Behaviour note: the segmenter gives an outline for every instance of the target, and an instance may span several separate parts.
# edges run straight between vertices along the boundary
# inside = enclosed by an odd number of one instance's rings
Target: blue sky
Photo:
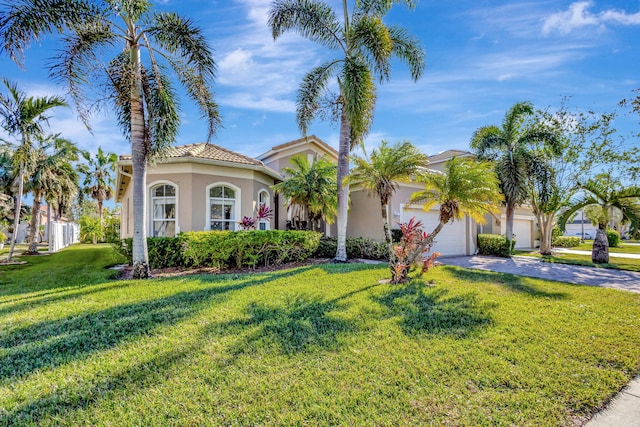
[[[505,111],[516,102],[530,100],[539,108],[558,107],[562,97],[570,97],[570,106],[604,113],[614,110],[621,99],[634,96],[633,90],[640,88],[640,0],[592,1],[539,0],[523,1],[460,0],[454,2],[422,0],[412,12],[398,6],[388,15],[387,23],[403,25],[421,41],[427,55],[427,68],[419,82],[413,83],[402,63],[394,63],[391,81],[380,86],[374,122],[366,143],[368,147],[376,146],[381,139],[395,140],[408,139],[430,155],[452,148],[467,149],[472,133],[480,126],[501,123]],[[266,25],[269,0],[165,0],[156,3],[157,8],[175,11],[193,19],[204,29],[214,51],[218,72],[214,88],[223,118],[223,126],[211,142],[254,157],[272,146],[301,137],[295,121],[295,101],[296,91],[304,73],[327,58],[328,51],[289,33],[274,42]],[[98,147],[120,154],[130,153],[129,144],[121,135],[111,112],[106,110],[92,118],[93,135],[89,133],[70,109],[55,114],[51,121],[52,131],[61,133],[94,153]],[[5,56],[0,56],[1,75],[19,83],[20,87],[33,94],[60,94],[64,91],[47,78],[46,63],[56,55],[56,41],[47,39],[26,51],[26,71],[21,70]],[[199,121],[200,113],[185,98],[182,104],[182,124],[176,144],[204,141],[207,127]],[[338,126],[317,120],[309,131],[337,148]],[[624,115],[615,122],[621,136],[640,131],[640,116]],[[638,144],[638,139],[629,138],[627,144]],[[342,2],[327,0],[337,6]]]

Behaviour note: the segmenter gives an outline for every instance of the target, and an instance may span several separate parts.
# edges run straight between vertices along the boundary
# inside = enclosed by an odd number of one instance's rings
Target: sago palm
[[[640,225],[640,187],[634,186],[623,188],[609,186],[604,180],[592,179],[579,185],[585,194],[573,202],[570,207],[561,214],[558,220],[559,228],[564,229],[566,222],[577,211],[590,206],[599,206],[602,214],[598,216],[598,227],[592,249],[592,262],[597,263],[609,263],[609,247],[606,229],[610,216],[611,208],[615,208],[622,214],[622,222],[631,224],[632,229],[637,229]]]
[[[327,96],[336,109],[340,122],[337,190],[338,202],[338,240],[336,261],[346,261],[346,234],[349,185],[343,181],[349,173],[348,155],[353,147],[361,143],[371,126],[376,96],[376,81],[383,82],[390,78],[391,59],[395,57],[406,63],[414,80],[420,77],[424,69],[424,53],[418,41],[403,28],[384,24],[382,20],[394,3],[402,3],[412,8],[414,1],[408,0],[391,1],[387,0],[357,0],[353,2],[343,0],[339,9],[335,10],[324,0],[274,0],[269,15],[269,22],[274,40],[288,31],[293,31],[312,41],[320,44],[336,53],[333,58],[314,68],[305,75],[297,96],[297,122],[304,135],[311,122],[318,114],[323,104],[323,97]],[[333,77],[337,83],[338,94],[332,95],[330,91],[330,82]]]
[[[40,209],[43,196],[48,195],[57,190],[61,190],[58,185],[62,175],[73,169],[69,163],[78,160],[78,149],[73,143],[57,135],[53,135],[45,139],[41,140],[38,146],[34,148],[33,153],[34,165],[26,182],[25,190],[33,194],[32,214],[29,232],[29,240],[30,244],[27,253],[32,254],[38,254],[37,243],[37,235],[40,224]]]
[[[330,224],[335,217],[337,208],[337,197],[335,192],[336,180],[336,165],[323,157],[309,161],[306,156],[298,155],[289,160],[293,167],[286,167],[281,170],[285,175],[285,180],[273,186],[274,191],[283,195],[287,199],[286,204],[289,210],[297,205],[303,207],[308,219],[308,227],[312,230],[316,230],[318,220],[323,219]]]
[[[86,90],[103,89],[101,93],[90,93],[100,99],[111,99],[123,132],[131,141],[133,176],[134,229],[133,234],[133,278],[143,278],[149,275],[145,222],[147,164],[151,156],[162,151],[174,142],[180,121],[174,86],[167,73],[170,68],[188,94],[199,106],[207,123],[209,138],[219,125],[218,110],[209,87],[214,77],[215,66],[210,49],[201,30],[190,20],[170,12],[158,13],[153,11],[151,3],[146,0],[19,0],[6,4],[0,12],[0,34],[3,50],[21,65],[23,52],[31,42],[51,33],[61,34],[64,45],[59,58],[51,68],[51,74],[63,82],[76,103],[80,115],[86,122],[89,109],[85,107],[91,94]]]
[[[480,159],[495,161],[495,170],[500,181],[500,187],[505,199],[506,211],[506,237],[510,242],[513,238],[513,225],[516,206],[522,204],[527,199],[529,180],[529,174],[535,161],[534,154],[530,148],[532,143],[545,143],[553,153],[559,150],[559,143],[556,133],[540,127],[523,126],[526,119],[534,113],[532,104],[527,101],[513,105],[506,114],[501,127],[493,125],[479,128],[474,134],[471,141],[471,147]]]
[[[44,136],[44,128],[49,118],[47,114],[54,108],[67,105],[63,99],[57,96],[45,97],[31,97],[19,89],[16,84],[4,79],[3,82],[8,94],[0,94],[0,106],[1,126],[9,135],[17,139],[15,143],[7,142],[12,154],[11,162],[16,180],[16,187],[14,208],[14,222],[8,261],[12,260],[16,242],[17,232],[20,220],[25,178],[30,174],[35,163],[34,150],[34,144],[37,139]]]
[[[423,153],[409,141],[405,141],[389,146],[387,141],[382,141],[380,146],[372,151],[368,158],[357,156],[352,159],[354,165],[347,180],[348,183],[361,186],[377,197],[380,201],[384,235],[388,244],[392,245],[392,239],[388,217],[388,206],[393,194],[398,189],[398,182],[408,182],[420,173],[428,165],[428,156]]]
[[[87,164],[81,169],[85,177],[83,183],[85,192],[98,203],[99,224],[103,225],[103,206],[104,202],[113,198],[115,181],[113,177],[118,158],[115,153],[105,153],[100,146],[97,152],[93,158],[90,153],[84,152],[83,156]]]
[[[446,224],[455,220],[461,220],[466,215],[484,225],[486,214],[499,212],[499,204],[504,200],[499,188],[499,181],[491,163],[476,161],[468,158],[454,157],[445,164],[443,173],[432,172],[423,175],[418,179],[426,185],[424,190],[414,193],[409,201],[413,204],[422,204],[424,210],[428,211],[434,206],[439,205],[439,222],[435,228],[429,235],[425,243],[430,245]]]

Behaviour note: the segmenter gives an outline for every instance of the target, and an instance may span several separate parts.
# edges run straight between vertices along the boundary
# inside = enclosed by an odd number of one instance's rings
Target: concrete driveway
[[[615,288],[640,293],[640,272],[634,272],[601,268],[589,267],[543,262],[537,258],[521,256],[515,256],[511,258],[503,258],[483,256],[461,256],[457,257],[442,257],[438,259],[442,264],[518,275],[577,284]]]

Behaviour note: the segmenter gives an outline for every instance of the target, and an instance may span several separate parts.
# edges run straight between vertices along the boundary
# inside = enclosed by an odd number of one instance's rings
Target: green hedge
[[[575,247],[580,245],[581,241],[580,237],[576,236],[558,236],[552,238],[552,246],[557,247],[562,247],[566,248]]]
[[[378,242],[372,239],[359,237],[360,238],[348,238],[346,243],[347,257],[350,259],[356,259],[360,258],[378,260],[388,260],[388,245],[384,242]],[[319,247],[313,255],[318,258],[335,258],[337,247],[337,238],[333,237],[321,237]]]
[[[607,236],[609,247],[618,247],[620,242],[620,234],[617,230],[607,229]]]
[[[506,237],[501,235],[493,234],[478,234],[478,250],[480,255],[490,255],[504,257],[509,257],[510,253],[507,242]],[[514,249],[516,241],[515,239],[511,241],[511,252]]]
[[[261,265],[270,265],[288,262],[302,261],[310,257],[318,247],[320,239],[320,233],[308,231],[251,230],[247,231],[216,231],[188,232],[182,233],[176,237],[149,237],[147,241],[150,267],[155,269],[170,267],[216,267],[222,269],[233,267],[249,267],[254,268]],[[122,243],[117,249],[132,263],[132,238],[123,239]]]

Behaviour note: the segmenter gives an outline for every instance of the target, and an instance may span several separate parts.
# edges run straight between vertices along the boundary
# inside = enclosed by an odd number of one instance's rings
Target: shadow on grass
[[[230,283],[216,287],[208,287],[200,290],[177,293],[163,298],[116,306],[98,312],[86,313],[72,317],[37,323],[0,334],[0,348],[5,350],[0,358],[0,380],[13,379],[21,377],[42,368],[49,368],[87,357],[93,353],[114,347],[122,342],[131,341],[140,336],[151,334],[160,327],[174,324],[183,319],[198,312],[204,305],[224,301],[226,293],[266,283],[276,279],[299,273],[299,270],[282,273],[274,273],[260,276],[253,280],[232,280],[222,277],[210,280]]]
[[[246,308],[245,313],[247,317],[216,325],[213,330],[224,330],[226,334],[233,334],[242,335],[247,329],[255,331],[249,333],[240,341],[232,352],[234,356],[241,354],[251,354],[263,350],[274,351],[287,355],[319,349],[333,349],[339,346],[338,335],[354,330],[349,321],[330,315],[345,308],[337,300],[323,301],[319,298],[306,295],[299,295],[291,299],[286,300],[281,306],[275,306],[254,302]]]
[[[405,334],[412,336],[424,334],[450,335],[459,338],[465,338],[482,328],[489,326],[493,323],[490,313],[493,306],[479,303],[475,294],[469,294],[447,297],[448,291],[441,288],[433,288],[425,287],[419,280],[414,280],[405,285],[400,286],[379,297],[374,297],[375,301],[389,307],[391,316],[401,316],[401,326]]]
[[[471,269],[452,266],[445,266],[446,270],[453,276],[461,280],[471,282],[480,282],[498,284],[514,292],[522,293],[534,297],[556,299],[565,299],[568,295],[563,292],[550,292],[537,285],[531,283],[527,283],[528,279],[524,277],[506,273],[501,273],[483,270]],[[566,283],[570,286],[572,284]]]

